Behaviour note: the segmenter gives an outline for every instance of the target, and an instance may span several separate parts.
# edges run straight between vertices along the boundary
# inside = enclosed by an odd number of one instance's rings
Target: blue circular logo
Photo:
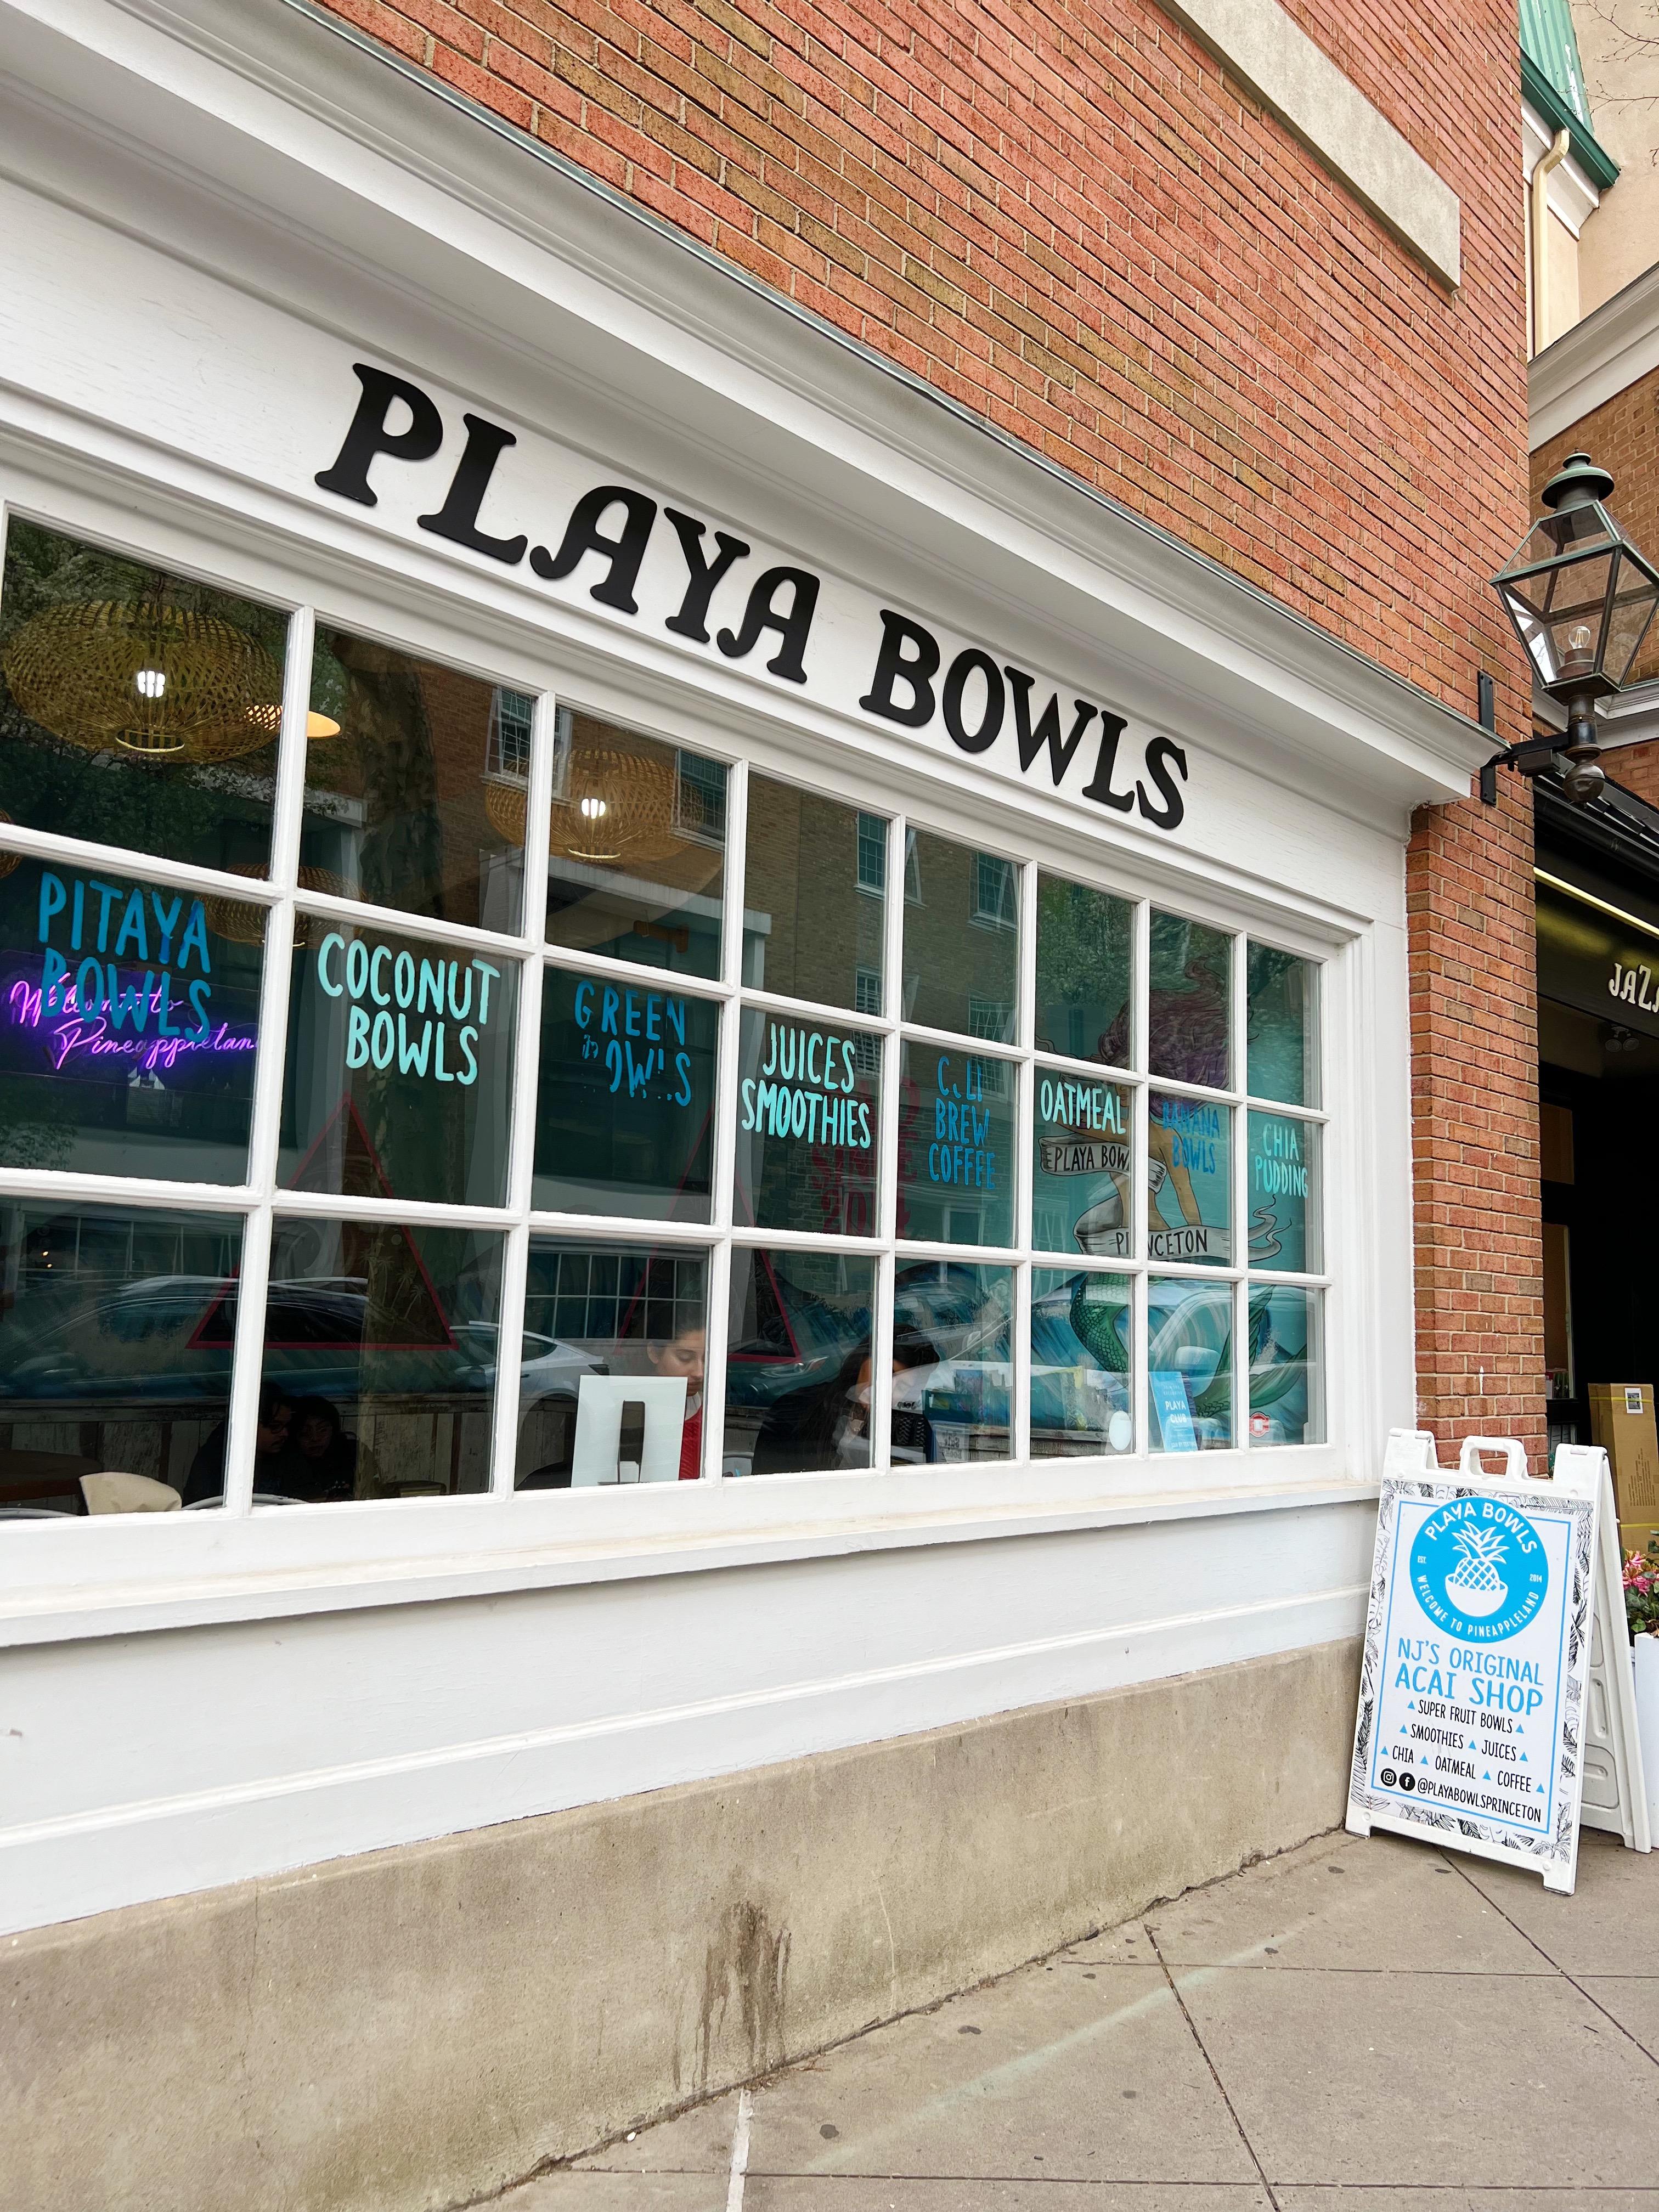
[[[1465,1643],[1492,1643],[1514,1636],[1536,1615],[1548,1590],[1549,1570],[1542,1542],[1524,1515],[1502,1500],[1480,1497],[1455,1499],[1441,1506],[1424,1522],[1411,1547],[1411,1577],[1416,1596],[1425,1613],[1449,1634]]]

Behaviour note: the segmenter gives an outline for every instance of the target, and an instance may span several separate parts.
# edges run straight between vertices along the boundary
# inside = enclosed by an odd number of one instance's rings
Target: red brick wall
[[[1521,536],[1526,509],[1524,279],[1518,56],[1512,0],[1286,0],[1291,15],[1424,155],[1462,201],[1463,285],[1451,295],[1152,0],[324,0],[325,4],[742,266],[1436,696],[1469,711],[1481,666],[1498,677],[1500,738],[1528,728],[1525,677],[1486,581]],[[1541,1431],[1541,1344],[1529,825],[1510,778],[1498,813],[1468,804],[1421,817],[1409,857],[1422,1418],[1448,1440],[1473,1426]]]
[[[1449,1446],[1469,1433],[1521,1436],[1530,1455],[1544,1451],[1542,1267],[1531,791],[1518,775],[1500,774],[1497,809],[1471,802],[1419,811],[1407,854],[1407,903],[1411,944],[1413,1145],[1415,1182],[1419,1422],[1436,1432],[1444,1462]]]
[[[1380,0],[1363,11],[1334,0],[1293,0],[1291,11],[1432,163],[1463,202],[1463,286],[1452,295],[1151,0],[325,0],[325,4],[765,280],[1432,692],[1467,708],[1477,665],[1504,661],[1486,579],[1520,533],[1525,410],[1518,62],[1512,0]]]
[[[1655,368],[1534,453],[1531,459],[1531,496],[1536,512],[1542,488],[1571,452],[1583,449],[1614,476],[1616,486],[1608,507],[1638,547],[1651,559],[1659,562],[1659,368]],[[1632,680],[1659,678],[1659,624],[1651,626],[1632,669]],[[1626,781],[1622,764],[1619,780]]]

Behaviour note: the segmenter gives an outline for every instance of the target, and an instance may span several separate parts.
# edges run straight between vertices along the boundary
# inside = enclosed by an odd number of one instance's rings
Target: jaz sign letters
[[[1101,706],[1042,686],[1036,677],[974,642],[954,647],[933,629],[801,566],[756,556],[746,540],[625,484],[601,481],[576,491],[526,479],[550,475],[550,446],[520,452],[520,473],[498,466],[519,439],[506,427],[465,411],[465,441],[438,501],[413,518],[418,528],[512,569],[523,566],[550,586],[567,581],[611,613],[659,627],[668,635],[830,697],[821,663],[851,659],[857,674],[856,710],[876,723],[918,733],[943,733],[956,750],[973,757],[1000,750],[1023,777],[1046,767],[1056,790],[1170,832],[1184,817],[1187,754],[1164,735],[1126,745],[1127,720]],[[439,404],[423,387],[380,368],[357,362],[358,401],[336,459],[313,479],[326,493],[373,508],[396,478],[392,465],[422,467],[440,457],[447,428]],[[545,530],[545,543],[504,524],[534,516]],[[504,521],[494,527],[483,520],[486,500]]]

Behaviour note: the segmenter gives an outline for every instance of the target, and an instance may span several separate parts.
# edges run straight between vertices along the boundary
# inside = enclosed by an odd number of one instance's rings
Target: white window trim
[[[1373,1384],[1352,1322],[1373,1294],[1358,1280],[1365,1202],[1349,1167],[1368,1150],[1350,1041],[1365,1028],[1365,927],[1310,900],[1268,895],[1194,854],[1105,839],[1042,814],[1039,796],[1013,791],[988,840],[983,803],[921,760],[854,757],[803,746],[735,695],[717,716],[690,687],[665,687],[620,662],[590,666],[557,641],[477,617],[462,592],[447,612],[395,573],[397,550],[380,544],[374,567],[321,562],[319,617],[538,696],[538,742],[529,804],[526,882],[545,871],[555,701],[848,799],[890,820],[888,886],[902,884],[905,805],[920,827],[1021,860],[1022,943],[1030,944],[1039,867],[1139,900],[1142,992],[1149,899],[1234,932],[1240,963],[1247,933],[1322,962],[1322,1121],[1334,1119],[1325,1167],[1325,1327],[1326,1443],[1167,1456],[1146,1454],[1145,1291],[1135,1292],[1136,1450],[1123,1456],[719,1480],[719,1425],[708,1422],[705,1482],[597,1493],[513,1493],[518,1340],[503,1331],[491,1491],[465,1497],[251,1510],[251,1449],[272,1211],[449,1221],[506,1230],[503,1313],[521,1299],[529,1237],[566,1227],[595,1241],[629,1241],[620,1221],[533,1212],[529,1205],[538,993],[521,991],[514,1145],[507,1212],[278,1194],[268,1134],[264,1180],[236,1188],[0,1170],[0,1190],[84,1201],[244,1212],[247,1218],[230,1421],[231,1480],[223,1512],[13,1525],[3,1540],[0,1640],[37,1641],[202,1617],[233,1619],[390,1601],[392,1597],[705,1568],[737,1559],[953,1540],[1368,1495]],[[303,548],[272,552],[254,531],[192,528],[161,490],[106,497],[94,481],[37,477],[0,459],[5,510],[151,557],[289,609],[295,620],[283,728],[303,728],[311,609],[294,591]],[[0,825],[0,848],[125,868],[172,884],[227,890],[269,908],[266,989],[254,1111],[256,1145],[278,1110],[302,797],[303,746],[288,744],[281,763],[269,884]],[[597,974],[606,963],[544,946],[536,923],[513,938],[307,895],[306,906]],[[728,1220],[735,1113],[718,1117],[708,1361],[723,1353],[726,1256],[734,1243],[783,1243],[773,1232],[732,1232]],[[1030,1267],[1071,1267],[1069,1255],[1033,1251],[1024,1218],[1014,1247],[980,1256],[1016,1267],[1016,1450],[1025,1447]],[[743,910],[728,882],[723,980],[679,979],[722,1006],[722,1090],[737,1081],[738,969]],[[1029,955],[1023,957],[1017,1044],[1001,1054],[1031,1064]],[[746,770],[738,769],[728,793],[728,854],[742,853]],[[639,1224],[637,1242],[709,1243],[704,1226]],[[897,975],[905,901],[888,896],[888,974]],[[894,1254],[881,1257],[876,1313],[887,1328]],[[1023,1080],[1017,1146],[1029,1157],[1033,1085]],[[1242,970],[1234,981],[1235,1066],[1243,1067]],[[899,1021],[861,1015],[896,1057]],[[1235,1210],[1241,1194],[1244,1112],[1235,1111]],[[969,1248],[905,1244],[903,1252],[971,1260]],[[1228,1280],[1227,1271],[1158,1266],[1157,1273]],[[884,1084],[884,1127],[898,1094]]]

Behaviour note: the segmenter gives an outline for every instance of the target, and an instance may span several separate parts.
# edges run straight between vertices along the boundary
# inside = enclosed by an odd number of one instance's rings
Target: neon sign
[[[182,1054],[243,1054],[257,1048],[257,1033],[235,1031],[225,1022],[184,1034],[171,1030],[167,1017],[186,1010],[183,1000],[170,1000],[163,1006],[163,985],[157,982],[143,1004],[144,1015],[155,1015],[159,1034],[124,1036],[115,1033],[107,1017],[107,1004],[82,1012],[72,984],[43,995],[44,988],[19,978],[7,994],[12,1027],[34,1031],[41,1030],[43,1010],[49,1017],[43,1042],[55,1073],[61,1073],[70,1056],[78,1052],[95,1060],[126,1059],[143,1073],[175,1067]]]

